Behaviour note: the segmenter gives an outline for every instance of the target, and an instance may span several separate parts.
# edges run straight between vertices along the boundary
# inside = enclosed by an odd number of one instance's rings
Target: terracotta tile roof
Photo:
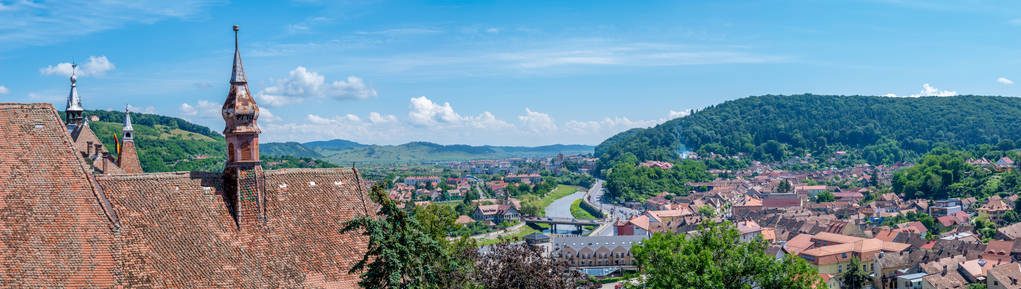
[[[983,258],[987,260],[994,260],[1009,261],[1011,258],[1011,253],[1015,242],[1010,241],[996,240],[992,240],[986,245],[986,249],[983,253]]]
[[[806,234],[800,234],[787,241],[783,248],[789,253],[796,255],[798,254],[812,245],[812,235]]]
[[[1021,223],[1016,223],[1014,224],[997,229],[997,232],[1009,239],[1012,240],[1021,238]]]
[[[188,172],[101,176],[97,179],[121,218],[121,231],[115,238],[121,247],[116,256],[123,272],[121,283],[159,287],[315,287],[319,286],[353,288],[358,276],[347,274],[347,270],[363,255],[366,239],[353,233],[339,234],[343,222],[367,212],[368,200],[358,194],[356,178],[352,169],[287,169],[266,172],[266,224],[254,231],[238,230],[223,198],[222,177],[220,173]]]
[[[1009,263],[994,267],[994,268],[987,271],[987,278],[994,279],[1001,284],[1003,288],[1012,289],[1021,289],[1021,267],[1015,263]]]
[[[475,220],[468,216],[464,215],[460,215],[455,221],[455,223],[460,224],[465,224],[475,222]]]
[[[738,231],[742,234],[746,234],[758,232],[762,232],[762,228],[757,222],[750,220],[746,220],[748,221],[743,221],[737,222],[737,227]]]
[[[223,196],[223,179],[220,173],[192,172],[92,176],[87,164],[73,148],[70,136],[50,104],[0,104],[0,157],[0,282],[6,282],[2,287],[136,287],[206,288],[317,287],[356,288],[357,275],[346,273],[364,253],[367,239],[355,233],[339,234],[343,221],[376,211],[363,192],[356,172],[351,169],[288,169],[264,172],[266,223],[239,231]]]
[[[956,224],[956,220],[953,216],[949,215],[943,215],[945,216],[940,216],[936,218],[938,222],[942,225],[946,227],[949,227],[955,224]]]
[[[0,108],[0,170],[0,258],[0,272],[2,287],[29,288],[52,287],[113,287],[115,281],[116,263],[113,258],[112,227],[94,193],[83,161],[73,149],[67,130],[51,104],[19,104],[1,103]]]
[[[994,212],[1006,211],[1011,209],[1004,201],[998,199],[994,200],[988,202],[978,209],[981,211]]]
[[[776,236],[775,231],[774,229],[764,228],[761,232],[763,239],[772,242],[776,240]]]
[[[640,216],[631,218],[628,222],[631,223],[637,227],[642,229],[648,231],[650,230],[649,223],[649,217],[646,215],[642,215]]]

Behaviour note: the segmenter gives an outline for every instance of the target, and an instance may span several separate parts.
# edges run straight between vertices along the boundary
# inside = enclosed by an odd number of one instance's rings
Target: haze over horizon
[[[382,1],[338,4],[316,1],[295,1],[282,5],[262,1],[232,3],[224,1],[37,2],[0,0],[0,82],[0,102],[49,102],[62,110],[69,87],[70,60],[80,63],[78,89],[86,109],[121,109],[129,103],[135,111],[182,117],[218,131],[224,126],[219,111],[227,92],[233,45],[232,25],[240,25],[240,47],[251,89],[262,109],[260,120],[264,142],[344,139],[367,144],[400,144],[419,140],[442,144],[501,145],[597,144],[608,137],[633,127],[649,127],[699,108],[750,95],[801,93],[892,96],[1017,95],[1021,17],[1021,4],[976,1],[963,4],[904,1],[745,3],[688,3],[654,2],[647,5],[601,4],[579,9],[579,3],[524,2],[413,4]]]

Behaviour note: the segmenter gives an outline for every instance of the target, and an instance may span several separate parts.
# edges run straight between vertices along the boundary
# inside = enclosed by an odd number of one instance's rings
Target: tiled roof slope
[[[111,225],[97,199],[81,159],[72,148],[70,137],[51,104],[22,104],[0,103],[0,174],[0,287],[29,288],[52,287],[113,287],[116,270],[112,254]]]
[[[266,190],[266,224],[256,231],[238,230],[223,198],[221,174],[196,172],[160,173],[133,175],[104,175],[97,178],[120,218],[121,229],[115,238],[120,246],[116,258],[122,271],[117,283],[159,287],[228,287],[239,288],[262,287],[315,287],[356,288],[357,275],[346,274],[350,267],[364,254],[367,240],[356,233],[338,234],[344,221],[374,211],[359,186],[353,169],[287,169],[265,172]]]

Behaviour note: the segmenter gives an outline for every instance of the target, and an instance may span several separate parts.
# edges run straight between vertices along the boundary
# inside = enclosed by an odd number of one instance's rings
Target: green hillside
[[[206,127],[194,124],[178,118],[149,114],[131,113],[135,133],[134,140],[142,168],[146,172],[187,171],[219,171],[223,169],[226,153],[226,145],[223,136]],[[107,148],[115,155],[115,137],[120,138],[125,113],[114,111],[85,111],[86,116],[98,116],[100,121],[89,122],[90,126]],[[263,167],[269,169],[307,167],[336,167],[330,163],[300,156],[263,156]]]
[[[557,145],[534,147],[489,146],[446,145],[424,142],[415,142],[399,145],[366,145],[344,140],[334,140],[330,141],[314,142],[301,144],[292,142],[282,143],[268,143],[260,145],[263,154],[309,157],[322,159],[337,164],[348,164],[355,163],[359,165],[380,166],[398,166],[417,165],[428,162],[456,161],[461,160],[496,159],[518,157],[545,157],[555,155],[559,153],[568,154],[581,154],[592,153],[593,147],[584,145]]]
[[[1021,98],[988,96],[970,96],[903,98],[855,96],[794,95],[790,96],[767,95],[737,99],[703,109],[688,116],[672,120],[652,128],[631,130],[612,137],[596,147],[595,152],[600,159],[598,168],[606,172],[620,163],[630,163],[648,160],[679,161],[681,151],[692,150],[703,155],[711,152],[726,155],[744,154],[755,161],[781,161],[793,156],[829,157],[837,150],[851,151],[850,158],[879,164],[913,160],[940,144],[967,149],[983,144],[1004,143],[1011,147],[1021,136]],[[610,178],[607,183],[613,195],[630,198],[649,190],[662,189],[655,186],[641,187],[632,184],[650,184],[649,180],[614,180]]]

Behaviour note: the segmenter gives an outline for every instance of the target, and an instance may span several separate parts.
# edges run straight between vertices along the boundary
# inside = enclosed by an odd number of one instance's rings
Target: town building
[[[517,182],[529,184],[539,184],[542,180],[542,176],[538,174],[509,174],[502,179],[505,181],[511,183]]]
[[[867,239],[858,237],[822,232],[811,237],[812,245],[800,252],[800,256],[818,269],[820,273],[836,275],[845,272],[852,258],[857,258],[861,261],[865,271],[874,271],[873,262],[874,257],[881,252],[888,253],[898,253],[909,248],[909,244],[885,241],[877,239]]]
[[[553,247],[551,255],[557,260],[566,262],[570,267],[628,267],[633,266],[634,259],[631,253],[630,249],[646,238],[643,234],[639,236],[596,236],[574,237],[556,237],[552,238]]]
[[[359,216],[373,216],[376,210],[362,187],[358,171],[352,168],[261,170],[258,151],[258,109],[249,92],[236,44],[230,91],[223,107],[229,156],[223,172],[113,173],[93,170],[72,134],[84,132],[84,123],[73,105],[69,119],[62,121],[51,104],[0,104],[0,162],[0,172],[0,193],[5,218],[0,219],[0,269],[5,287],[23,288],[66,287],[114,288],[119,287],[172,288],[251,288],[282,287],[355,288],[359,276],[348,271],[365,253],[368,239],[357,232],[340,233],[344,222]]]
[[[489,221],[495,224],[501,223],[505,221],[515,221],[520,219],[520,215],[517,209],[513,206],[509,204],[499,204],[497,205],[480,205],[475,210],[472,217],[477,221]]]

